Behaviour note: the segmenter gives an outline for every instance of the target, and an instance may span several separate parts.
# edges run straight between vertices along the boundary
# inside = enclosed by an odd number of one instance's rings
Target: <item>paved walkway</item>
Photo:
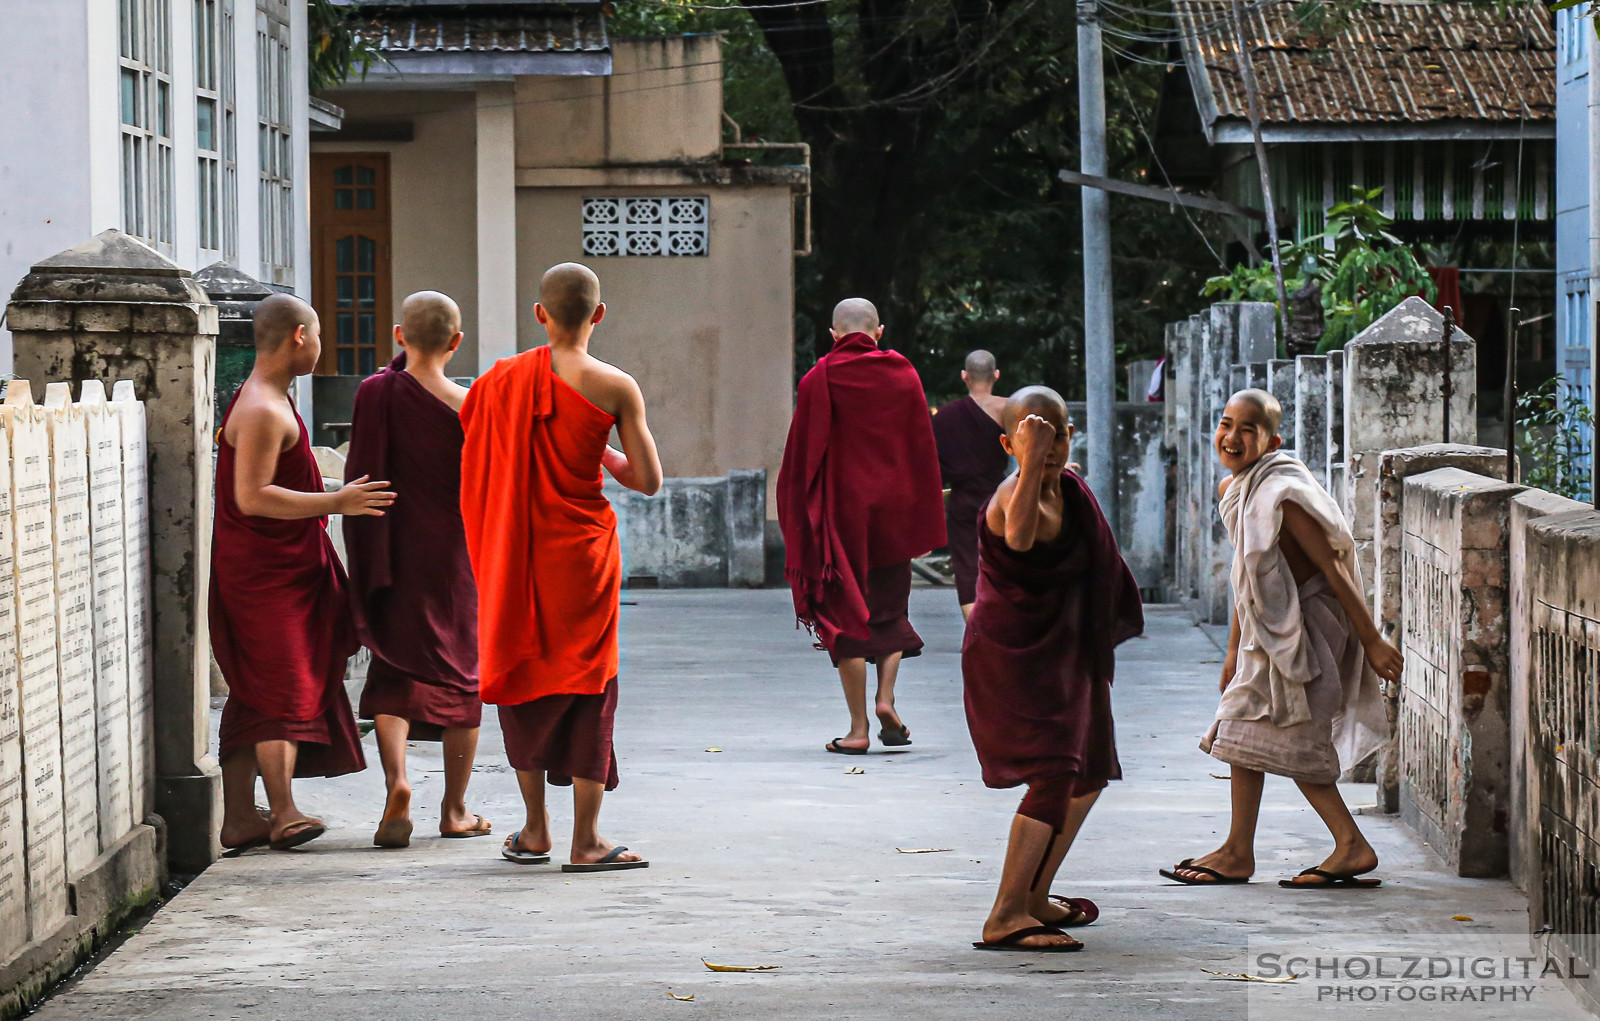
[[[985,790],[964,726],[958,660],[960,619],[949,590],[916,590],[912,608],[929,648],[904,668],[900,704],[917,744],[906,754],[844,759],[820,751],[845,723],[835,676],[794,627],[784,591],[629,593],[618,739],[623,781],[602,815],[606,833],[652,858],[650,870],[591,876],[515,866],[498,858],[498,839],[436,840],[437,744],[412,748],[419,837],[407,852],[369,847],[382,796],[372,741],[366,774],[300,785],[302,806],[328,820],[332,832],[302,853],[258,852],[212,867],[92,973],[41,1009],[39,1021],[85,1018],[234,1019],[368,1018],[392,1021],[647,1018],[1243,1018],[1246,985],[1215,980],[1200,970],[1241,971],[1249,933],[1525,932],[1525,900],[1504,882],[1453,879],[1406,829],[1383,817],[1361,820],[1384,860],[1381,892],[1283,892],[1271,881],[1322,859],[1327,835],[1288,782],[1268,782],[1257,885],[1205,890],[1165,884],[1156,868],[1215,846],[1227,821],[1226,770],[1194,747],[1214,707],[1218,649],[1177,610],[1152,609],[1147,638],[1124,645],[1114,695],[1125,780],[1106,792],[1067,863],[1058,890],[1097,899],[1103,919],[1080,933],[1088,949],[1074,956],[982,954],[969,949],[991,900],[1016,792]],[[504,833],[520,818],[515,786],[489,713],[470,802]],[[711,974],[700,962],[782,966],[765,974]],[[558,829],[570,820],[570,800],[561,792],[552,800]],[[1352,804],[1371,800],[1370,788],[1350,787]],[[942,853],[902,854],[896,848],[952,848]]]

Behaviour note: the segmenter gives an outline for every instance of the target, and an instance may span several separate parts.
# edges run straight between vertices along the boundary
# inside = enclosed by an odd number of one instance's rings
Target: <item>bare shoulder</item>
[[[1014,472],[1004,479],[989,502],[986,514],[986,520],[992,532],[1002,534],[1005,523],[1005,511],[1018,484],[1018,474]]]
[[[285,398],[263,387],[257,387],[246,381],[228,416],[224,437],[231,446],[238,446],[241,440],[247,438],[258,440],[268,437],[278,440],[280,447],[298,439],[299,427],[292,410]]]
[[[1226,475],[1218,482],[1218,495],[1219,499],[1225,495],[1234,477],[1231,475]]]
[[[428,390],[441,401],[459,413],[465,402],[469,389],[448,378],[443,378],[438,380],[429,380],[425,384]]]
[[[642,405],[642,392],[635,378],[625,371],[611,364],[588,355],[579,365],[578,388],[590,401],[603,410],[613,415]]]
[[[1004,410],[1008,400],[1006,397],[990,394],[977,399],[980,407],[998,424],[1002,423]]]

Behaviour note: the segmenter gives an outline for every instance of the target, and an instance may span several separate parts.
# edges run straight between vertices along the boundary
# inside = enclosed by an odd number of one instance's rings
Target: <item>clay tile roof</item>
[[[597,7],[587,10],[556,9],[541,13],[475,13],[468,10],[443,10],[420,14],[392,10],[375,16],[370,24],[380,50],[390,53],[485,53],[604,52],[610,48],[603,16]]]
[[[1555,39],[1551,14],[1539,3],[1497,13],[1491,5],[1410,0],[1377,0],[1356,9],[1346,30],[1318,33],[1297,18],[1293,0],[1244,3],[1244,35],[1251,50],[1265,124],[1340,124],[1413,123],[1443,120],[1516,121],[1525,114],[1529,123],[1553,121],[1555,102]],[[1203,122],[1248,118],[1247,101],[1237,67],[1229,0],[1175,0],[1185,58]]]

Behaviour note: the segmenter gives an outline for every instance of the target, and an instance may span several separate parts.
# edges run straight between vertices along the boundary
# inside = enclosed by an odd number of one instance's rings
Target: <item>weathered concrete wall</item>
[[[668,478],[659,494],[647,497],[607,480],[605,491],[617,513],[626,587],[667,588],[696,587],[758,587],[765,581],[766,481],[764,470],[736,471],[722,478]]]
[[[1117,514],[1112,522],[1123,556],[1145,594],[1157,600],[1165,598],[1162,591],[1165,567],[1168,465],[1162,455],[1165,414],[1162,403],[1142,402],[1118,402],[1115,406],[1116,432],[1113,464],[1117,496]],[[1090,439],[1085,404],[1071,401],[1068,409],[1076,429],[1069,459],[1085,465]]]
[[[1326,402],[1326,418],[1328,431],[1327,448],[1327,474],[1330,492],[1340,504],[1344,505],[1345,474],[1344,419],[1345,374],[1343,349],[1328,353],[1328,386]]]
[[[1294,389],[1296,397],[1296,414],[1293,434],[1289,437],[1299,457],[1326,490],[1328,486],[1327,445],[1329,428],[1327,414],[1328,360],[1326,356],[1302,355],[1294,360]]]
[[[1289,359],[1271,359],[1266,364],[1266,389],[1279,400],[1283,413],[1280,428],[1286,446],[1293,446],[1298,453],[1301,448],[1296,441],[1297,429],[1297,413],[1296,366],[1294,361]]]
[[[1508,867],[1510,788],[1509,563],[1509,506],[1519,487],[1453,468],[1443,468],[1405,480],[1402,584],[1404,589],[1402,625],[1406,660],[1402,677],[1399,722],[1401,757],[1399,796],[1401,816],[1462,876],[1502,876]]]

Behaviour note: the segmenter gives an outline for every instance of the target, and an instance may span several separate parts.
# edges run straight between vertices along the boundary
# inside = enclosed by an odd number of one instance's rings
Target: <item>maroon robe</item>
[[[242,514],[235,493],[235,451],[224,435],[232,403],[218,432],[209,628],[215,657],[230,690],[219,729],[220,757],[267,740],[299,741],[295,777],[336,776],[364,769],[365,761],[344,683],[348,658],[360,647],[348,607],[345,575],[326,530],[326,518],[284,520]],[[280,455],[272,484],[301,492],[325,491],[306,428],[296,412],[300,442]]]
[[[1121,776],[1115,746],[1110,698],[1116,645],[1143,632],[1143,616],[1138,587],[1087,484],[1068,470],[1061,477],[1064,505],[1062,532],[1055,541],[1019,554],[987,528],[987,503],[980,517],[980,572],[976,601],[963,644],[962,661],[967,719],[986,785],[1000,789],[1025,784],[1054,791],[1052,812],[1028,813],[1033,818],[1064,812],[1065,799],[1100,789]],[[1060,818],[1043,818],[1059,828]]]
[[[978,571],[978,517],[981,509],[1009,472],[1010,459],[1000,442],[1005,430],[970,396],[946,403],[932,418],[943,486],[950,491],[945,503],[946,527],[952,567],[960,605],[974,603]]]
[[[362,382],[355,395],[346,480],[368,477],[391,482],[398,498],[384,516],[347,516],[343,522],[355,619],[363,643],[373,652],[373,661],[360,701],[360,716],[366,720],[384,714],[410,720],[412,740],[437,740],[445,728],[478,728],[483,707],[478,691],[477,596],[460,509],[461,458],[464,436],[458,414],[404,369],[407,354],[402,351],[387,368]]]
[[[908,623],[897,579],[910,560],[944,544],[945,534],[937,455],[925,396],[916,370],[900,353],[879,349],[868,334],[845,335],[802,379],[777,485],[778,516],[786,545],[785,575],[792,589],[797,618],[815,632],[822,646],[834,654],[841,638],[861,642],[843,655],[885,654],[922,645]],[[896,583],[879,585],[880,598],[872,600],[868,575],[876,568],[896,568]],[[893,603],[882,594],[893,588]]]

